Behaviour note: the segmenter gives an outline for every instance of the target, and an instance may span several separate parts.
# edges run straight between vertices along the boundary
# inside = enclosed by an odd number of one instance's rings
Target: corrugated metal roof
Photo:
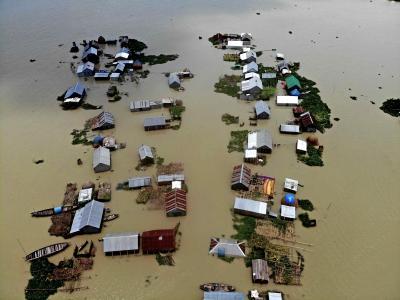
[[[234,209],[241,210],[261,215],[267,215],[267,203],[250,199],[241,198],[239,197],[235,197]]]
[[[300,129],[299,125],[285,124],[281,124],[280,126],[280,130],[281,132],[292,133],[300,133]]]
[[[85,86],[79,82],[78,81],[75,85],[69,88],[68,89],[65,94],[64,99],[70,98],[74,95],[77,95],[82,96],[85,94],[86,90]]]
[[[149,186],[151,185],[151,177],[133,177],[128,180],[128,187],[131,188],[137,188]]]
[[[257,150],[255,149],[246,149],[245,152],[245,158],[250,159],[257,158]]]
[[[291,206],[281,205],[281,216],[286,218],[295,219],[296,217],[296,208],[293,206]]]
[[[267,103],[261,100],[260,100],[255,103],[255,107],[256,115],[259,115],[265,112],[266,113],[269,115],[271,114],[270,109]]]
[[[126,52],[119,52],[115,55],[115,59],[121,58],[126,59],[128,59],[130,54]]]
[[[245,80],[249,79],[253,77],[261,78],[259,77],[261,76],[257,73],[253,72],[251,72],[244,74],[244,76]]]
[[[150,104],[151,104],[149,100],[138,100],[136,101],[131,101],[130,104],[130,109],[131,111],[140,110],[145,110],[150,109]]]
[[[203,296],[203,300],[245,300],[246,298],[244,294],[240,292],[228,292],[218,291],[215,291],[211,292],[204,292]]]
[[[272,142],[272,137],[270,133],[266,130],[264,129],[260,129],[262,130],[255,131],[248,133],[248,149],[254,149],[252,148],[258,149],[262,147],[267,147],[272,150],[273,145]]]
[[[245,61],[251,58],[252,58],[256,59],[257,55],[256,54],[253,50],[251,50],[240,54],[240,60]]]
[[[307,150],[307,142],[303,140],[298,139],[296,145],[296,149],[302,151],[306,152]]]
[[[81,203],[89,201],[92,199],[93,188],[89,188],[87,189],[81,189],[79,192],[78,199],[78,203]]]
[[[277,102],[276,100],[277,105],[298,105],[299,103],[299,101],[298,96],[277,96]]]
[[[258,72],[258,65],[254,62],[250,62],[250,63],[243,66],[243,73],[254,72]]]
[[[285,78],[285,80],[287,89],[290,89],[296,87],[301,88],[301,86],[300,81],[293,75],[291,75]]]
[[[243,41],[237,40],[229,40],[227,43],[227,48],[242,48],[243,46]]]
[[[166,125],[166,118],[163,116],[160,116],[156,117],[149,117],[144,119],[144,127],[162,126]]]
[[[114,74],[116,72],[122,73],[125,69],[125,64],[124,64],[120,62],[120,63],[117,64],[114,70]]]
[[[233,170],[231,181],[231,184],[234,185],[239,183],[243,185],[248,188],[250,184],[251,175],[251,171],[246,165],[242,164],[241,165],[235,166]]]
[[[105,253],[108,252],[125,251],[129,251],[133,250],[134,251],[139,250],[139,233],[134,232],[130,232],[128,233],[121,233],[107,234],[107,235],[103,237],[103,250]]]
[[[216,245],[210,249],[209,253],[211,254],[215,254],[224,253],[224,256],[239,257],[246,257],[246,256],[240,245],[244,246],[244,242],[228,239],[224,239],[212,238],[211,243],[216,243]]]
[[[89,48],[83,52],[82,58],[84,59],[85,58],[89,55],[96,55],[97,57],[98,53],[98,50],[96,48],[92,47]]]
[[[268,266],[267,261],[266,261],[262,259],[253,259],[252,262],[252,276],[253,280],[269,281]]]
[[[103,147],[99,147],[95,149],[93,155],[93,168],[95,168],[100,165],[111,166],[111,159],[110,150],[107,148]]]
[[[76,72],[78,74],[79,74],[85,71],[90,71],[94,72],[95,65],[91,62],[88,62],[78,65]]]
[[[250,78],[252,79],[246,80],[241,82],[241,90],[243,91],[247,91],[252,89],[256,87],[257,87],[262,90],[263,88],[262,82],[261,82],[260,78],[254,77]]]
[[[141,145],[138,150],[139,154],[140,160],[142,160],[146,158],[154,158],[154,156],[152,152],[151,147],[146,145]]]
[[[290,190],[296,192],[297,192],[298,188],[298,181],[293,179],[287,178],[285,178],[284,187],[285,189]]]
[[[76,211],[71,228],[70,233],[75,233],[80,231],[84,226],[89,226],[100,229],[102,221],[104,209],[104,203],[99,202],[94,200],[92,200],[82,208]]]
[[[157,178],[158,183],[163,182],[182,181],[186,180],[184,174],[162,174],[164,175],[159,175]]]
[[[171,251],[175,250],[175,231],[172,229],[163,229],[165,230],[160,230],[144,231],[142,234],[142,248],[143,252],[166,251]]]
[[[283,300],[282,295],[282,293],[278,292],[268,292],[268,299],[271,300]]]
[[[186,193],[184,190],[180,189],[174,189],[166,194],[165,197],[165,209],[167,214],[172,212],[176,212],[180,211],[186,213],[186,201],[187,201],[186,197]]]
[[[168,78],[168,82],[169,86],[174,85],[180,85],[180,83],[181,83],[179,78],[177,74],[178,73],[170,73]]]
[[[275,79],[276,77],[276,73],[262,73],[262,79]]]

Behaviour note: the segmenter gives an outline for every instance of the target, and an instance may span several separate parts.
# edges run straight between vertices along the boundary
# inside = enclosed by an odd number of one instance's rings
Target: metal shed
[[[240,164],[242,165],[234,166],[233,171],[231,179],[231,189],[234,190],[243,190],[248,191],[249,189],[251,177],[251,170],[244,164]]]
[[[176,247],[175,240],[175,229],[165,229],[161,230],[144,231],[142,234],[142,248],[143,254],[150,254],[162,252],[171,252],[175,251]]]
[[[144,119],[144,127],[145,131],[149,131],[154,130],[163,129],[167,127],[166,118],[163,116],[159,116],[157,117],[149,117]]]
[[[299,120],[303,131],[310,132],[315,132],[316,130],[316,126],[314,122],[313,118],[310,113],[311,112],[304,112],[304,113],[300,115]]]
[[[184,190],[180,189],[173,189],[173,190],[165,194],[165,207],[166,215],[169,217],[181,216],[185,216],[186,215],[187,207],[187,198],[186,193]]]
[[[271,113],[270,109],[267,103],[261,100],[260,100],[255,103],[255,111],[257,119],[267,119],[270,117]]]
[[[268,300],[283,300],[282,293],[278,292],[268,292]]]
[[[234,212],[239,214],[252,216],[256,217],[263,218],[267,216],[267,203],[250,199],[241,198],[236,196],[234,206]]]
[[[245,81],[246,80],[254,77],[259,78],[260,78],[260,75],[258,73],[252,72],[251,72],[244,74]]]
[[[268,265],[266,261],[262,259],[253,259],[252,262],[252,281],[255,283],[268,283],[269,281]]]
[[[245,250],[245,244],[243,241],[239,241],[230,239],[216,238],[212,238],[211,237],[209,254],[216,255],[220,257],[246,257]]]
[[[95,72],[95,65],[91,62],[86,62],[86,63],[78,65],[76,72],[76,73],[78,77],[93,76]]]
[[[99,60],[98,51],[96,48],[92,47],[89,48],[83,52],[82,59],[83,62],[91,62],[95,64],[99,63]]]
[[[93,168],[95,173],[109,171],[111,168],[111,159],[110,150],[107,148],[103,147],[99,147],[94,150],[93,157]]]
[[[281,124],[280,127],[280,131],[281,133],[298,134],[300,133],[300,127],[299,125],[287,124]]]
[[[78,204],[81,204],[92,200],[93,190],[93,188],[88,188],[86,189],[82,189],[79,191],[78,200]]]
[[[128,179],[128,188],[131,189],[139,189],[139,188],[151,186],[151,177],[145,176],[147,177],[135,177]]]
[[[135,101],[131,101],[130,104],[130,111],[133,112],[142,111],[146,111],[151,110],[152,106],[151,108],[150,101],[148,100],[139,100]]]
[[[273,145],[272,141],[272,137],[270,133],[266,130],[265,129],[261,129],[256,131],[250,132],[248,133],[247,146],[248,149],[257,149],[257,152],[264,153],[268,153],[272,152]]]
[[[150,164],[154,163],[154,155],[152,150],[150,146],[145,145],[141,145],[138,150],[139,156],[141,162],[146,164]]]
[[[243,47],[243,41],[239,40],[229,40],[227,43],[226,48],[231,49],[242,49]]]
[[[255,94],[261,92],[261,91],[263,88],[263,86],[260,78],[254,77],[250,78],[241,82],[241,91],[245,93]]]
[[[204,292],[203,296],[203,300],[243,300],[247,299],[245,295],[241,292],[230,292],[218,291],[215,291],[211,292]]]
[[[104,203],[100,202],[93,200],[88,203],[82,208],[76,211],[71,227],[70,234],[84,233],[97,233],[101,231],[101,227],[103,218],[104,208]]]
[[[299,101],[298,96],[277,96],[276,104],[279,105],[287,106],[291,105],[295,105],[295,106],[299,104]]]
[[[138,253],[140,249],[139,244],[140,246],[140,234],[135,232],[129,232],[127,233],[120,233],[108,234],[103,237],[103,250],[106,255],[123,254]]]
[[[96,120],[92,126],[92,130],[101,130],[110,129],[115,127],[115,121],[113,116],[110,112],[106,112],[102,111],[97,117],[96,115]]]
[[[291,75],[285,78],[286,85],[286,89],[289,91],[293,90],[294,89],[300,90],[301,89],[301,85],[299,80],[293,75]]]
[[[168,83],[170,88],[177,89],[181,86],[181,82],[179,77],[178,77],[177,73],[170,73],[168,79]]]
[[[250,72],[258,72],[258,66],[254,61],[252,62],[251,62],[243,66],[243,71],[242,69],[243,74]]]
[[[172,184],[173,181],[179,181],[184,182],[185,178],[184,174],[161,174],[157,176],[157,179],[158,185],[165,185]]]
[[[255,62],[257,58],[255,51],[251,50],[240,54],[240,59],[241,61],[246,63]],[[258,72],[258,69],[257,70]]]
[[[99,71],[94,74],[94,79],[97,80],[109,80],[110,74],[108,71]]]
[[[307,142],[303,140],[298,139],[296,145],[296,152],[299,154],[303,154],[307,152]]]
[[[76,84],[67,89],[64,96],[64,100],[71,98],[76,98],[74,97],[83,98],[86,94],[86,89],[84,85],[79,82],[76,83]]]
[[[286,219],[296,219],[296,207],[293,206],[281,205],[281,217],[285,218]]]

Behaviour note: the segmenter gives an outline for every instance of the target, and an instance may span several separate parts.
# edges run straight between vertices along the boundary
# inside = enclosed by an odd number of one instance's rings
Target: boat
[[[106,222],[111,221],[119,217],[119,214],[112,214],[104,216],[103,221]]]
[[[235,288],[232,286],[227,284],[221,283],[207,283],[200,285],[200,289],[204,291],[211,292],[220,291],[231,292],[235,291]]]
[[[26,256],[26,261],[31,261],[44,257],[48,257],[56,254],[60,252],[65,250],[69,245],[69,243],[65,242],[61,243],[59,243],[50,245],[37,250],[31,253]]]
[[[34,217],[45,217],[60,214],[64,212],[67,212],[75,210],[79,208],[78,204],[73,206],[62,206],[46,209],[38,211],[31,212],[31,215]]]

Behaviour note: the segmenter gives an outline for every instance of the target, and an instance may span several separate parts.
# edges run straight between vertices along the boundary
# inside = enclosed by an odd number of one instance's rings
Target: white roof
[[[298,96],[277,96],[277,97],[276,101],[277,105],[298,105],[299,103],[299,101]]]
[[[82,98],[80,97],[75,97],[71,98],[68,98],[63,101],[63,103],[78,103],[80,102]]]
[[[297,192],[298,188],[298,181],[293,179],[287,178],[285,178],[284,187],[286,189]]]
[[[182,186],[182,182],[180,181],[172,181],[172,189],[181,189]]]
[[[256,58],[257,57],[256,53],[252,50],[251,50],[240,54],[240,60],[244,61],[247,60],[252,57]]]
[[[249,47],[244,47],[243,50],[243,52],[246,52],[251,50],[251,48]]]
[[[78,202],[79,203],[90,201],[92,198],[93,188],[89,188],[87,189],[83,189],[79,191]]]
[[[250,90],[255,87],[257,87],[261,89],[262,91],[263,87],[262,83],[260,79],[261,78],[253,77],[249,79],[241,82],[241,89],[242,91],[246,91]]]
[[[248,133],[247,146],[248,149],[257,149],[261,147],[267,146],[270,149],[272,149],[272,138],[270,134],[267,130],[263,129],[261,129],[256,131],[250,132]]]
[[[253,72],[249,72],[249,73],[244,74],[244,76],[246,80],[254,77],[259,78],[260,78],[260,75],[257,73]]]
[[[281,216],[287,218],[295,219],[296,217],[296,208],[293,206],[291,206],[281,205]]]
[[[281,124],[280,126],[280,130],[281,132],[294,133],[300,133],[300,127],[299,125],[287,124]]]
[[[212,238],[217,244],[208,252],[211,254],[215,254],[220,255],[218,254],[223,253],[224,256],[231,257],[246,257],[245,253],[243,251],[240,247],[240,245],[244,243],[239,241],[227,239],[220,239]]]
[[[103,248],[104,252],[126,251],[133,250],[139,250],[139,233],[133,232],[132,233],[128,233],[108,234],[103,237]]]
[[[102,221],[103,214],[104,208],[104,203],[100,202],[93,200],[88,203],[82,208],[76,211],[71,227],[70,233],[74,233],[78,232],[86,226],[90,226],[94,228],[100,229]]]
[[[167,182],[180,181],[184,181],[185,177],[184,178],[184,174],[163,174],[158,176],[157,179],[158,182]]]
[[[282,295],[281,293],[273,292],[268,292],[268,299],[271,300],[282,300],[283,298],[282,299]]]
[[[257,158],[257,149],[246,149],[245,152],[245,158]]]
[[[111,73],[110,78],[119,78],[120,77],[120,73]]]
[[[116,54],[115,56],[116,60],[118,58],[128,59],[129,55],[129,53],[124,52],[120,52]]]
[[[243,46],[243,41],[237,40],[229,40],[227,44],[227,48],[242,48]]]
[[[267,213],[267,203],[250,199],[241,198],[236,196],[234,205],[234,209],[242,210],[262,215],[266,215]]]
[[[291,73],[291,71],[285,68],[281,70],[281,72],[283,75],[286,74]]]
[[[307,151],[307,142],[303,140],[298,139],[297,142],[296,146],[297,150],[303,151]]]
[[[276,58],[284,59],[284,54],[282,53],[276,53]]]
[[[258,66],[255,62],[251,62],[243,66],[242,74],[247,73],[251,71],[252,72],[258,72]]]

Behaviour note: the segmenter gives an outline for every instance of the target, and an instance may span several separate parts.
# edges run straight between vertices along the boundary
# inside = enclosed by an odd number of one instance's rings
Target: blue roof
[[[295,195],[291,193],[286,193],[284,198],[285,204],[290,205],[294,205],[295,203]]]
[[[84,85],[79,82],[73,86],[69,88],[68,89],[65,94],[64,99],[70,98],[70,97],[74,96],[75,93],[77,97],[78,96],[83,96],[85,93],[86,89]]]
[[[300,96],[301,94],[301,93],[298,89],[294,89],[288,93],[292,96]]]

